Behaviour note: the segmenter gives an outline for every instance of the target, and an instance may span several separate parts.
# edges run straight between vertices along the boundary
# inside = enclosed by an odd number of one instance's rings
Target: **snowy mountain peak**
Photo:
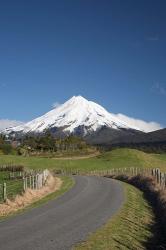
[[[76,96],[74,96],[67,101],[62,105],[66,106],[73,105],[74,106],[78,105],[79,106],[84,105],[88,105],[89,101],[80,95]]]
[[[70,101],[74,102],[87,102],[89,101],[80,95],[76,96],[74,96],[67,101],[72,102]]]
[[[94,102],[90,101],[79,95],[80,96],[74,96],[63,104],[55,108],[49,112],[44,115],[29,122],[23,125],[11,128],[6,130],[7,133],[13,132],[32,133],[30,132],[37,133],[41,133],[48,129],[52,129],[57,130],[59,129],[65,133],[75,133],[81,130],[81,134],[84,135],[89,134],[103,127],[106,127],[118,130],[123,129],[133,129],[140,130],[137,128],[129,126],[124,122],[118,119],[112,114],[106,111],[103,107],[99,105]]]

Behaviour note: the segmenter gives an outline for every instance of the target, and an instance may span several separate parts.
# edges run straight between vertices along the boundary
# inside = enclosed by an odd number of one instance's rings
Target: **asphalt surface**
[[[25,213],[6,220],[1,222],[0,223],[0,250],[57,250],[67,250],[72,248],[76,244],[86,239],[89,233],[94,231],[105,223],[120,207],[124,200],[122,187],[119,182],[110,179],[99,177],[75,176],[76,185],[72,189],[57,199],[49,202],[41,207],[35,208]]]

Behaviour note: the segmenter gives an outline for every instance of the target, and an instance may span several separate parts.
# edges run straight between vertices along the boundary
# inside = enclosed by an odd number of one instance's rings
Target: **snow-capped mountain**
[[[32,132],[37,133],[41,133],[47,129],[56,128],[62,128],[62,130],[70,133],[74,133],[79,127],[83,127],[84,131],[84,135],[97,130],[103,126],[114,129],[132,129],[139,130],[138,128],[129,126],[124,122],[118,119],[112,114],[106,111],[103,107],[99,105],[94,102],[87,100],[81,96],[74,96],[63,104],[55,108],[49,112],[44,115],[29,122],[23,125],[10,128],[5,130],[8,132],[17,132],[30,133]]]
[[[49,112],[42,116],[22,125],[6,129],[4,132],[8,134],[12,133],[17,135],[31,133],[42,133],[49,129],[53,133],[56,135],[60,134],[63,135],[73,134],[85,137],[89,136],[93,134],[97,133],[103,129],[110,129],[111,135],[114,130],[114,135],[119,135],[119,132],[122,132],[124,135],[124,131],[128,132],[138,131],[139,129],[135,127],[130,126],[124,122],[118,119],[112,114],[107,111],[101,106],[91,101],[87,100],[81,96],[74,96],[63,104],[55,108]]]

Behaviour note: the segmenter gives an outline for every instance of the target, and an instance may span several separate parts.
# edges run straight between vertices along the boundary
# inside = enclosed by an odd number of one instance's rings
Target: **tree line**
[[[11,154],[28,155],[32,153],[39,152],[47,152],[51,153],[62,152],[66,151],[67,152],[82,151],[91,148],[84,140],[79,137],[78,137],[71,135],[67,136],[63,138],[56,138],[49,132],[44,133],[46,134],[40,135],[26,135],[23,137],[16,140],[21,143],[20,144],[19,146],[14,147],[14,143],[13,143],[16,139],[11,137],[10,139],[6,140],[6,139],[5,135],[0,134],[0,152],[4,154]]]
[[[22,145],[23,147],[33,151],[33,150],[38,151],[48,151],[52,152],[63,151],[70,151],[81,150],[87,148],[88,146],[85,141],[80,138],[75,136],[71,136],[71,135],[64,138],[55,138],[50,134],[52,133],[46,133],[45,135],[41,136],[25,136],[25,137],[22,141]]]

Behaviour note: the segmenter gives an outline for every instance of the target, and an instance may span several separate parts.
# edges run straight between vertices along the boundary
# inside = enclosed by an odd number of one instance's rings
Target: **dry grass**
[[[27,189],[25,193],[22,195],[17,195],[14,201],[8,200],[4,204],[0,204],[0,217],[8,215],[24,208],[29,205],[46,196],[51,193],[56,191],[59,190],[62,184],[62,180],[60,178],[56,177],[54,177],[50,174],[47,181],[46,186],[45,185],[42,189],[38,190]]]

